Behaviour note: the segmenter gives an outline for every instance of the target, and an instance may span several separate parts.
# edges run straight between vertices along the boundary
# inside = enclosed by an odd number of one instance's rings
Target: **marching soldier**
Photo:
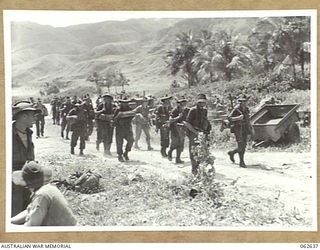
[[[137,114],[135,117],[136,128],[135,139],[135,148],[140,149],[138,143],[139,140],[141,136],[142,131],[144,131],[145,137],[146,135],[147,149],[150,150],[154,150],[152,149],[150,139],[151,141],[150,132],[150,122],[149,117],[150,109],[148,105],[149,100],[147,98],[143,98],[142,100],[142,104],[140,105],[136,108],[134,110]]]
[[[248,135],[252,133],[252,131],[250,123],[249,110],[246,105],[247,100],[246,95],[238,99],[239,104],[232,110],[228,118],[229,118],[230,123],[231,133],[234,133],[236,138],[237,144],[237,148],[233,150],[228,152],[229,157],[230,159],[233,163],[235,162],[234,155],[234,154],[238,153],[239,155],[240,163],[240,167],[245,168],[246,166],[245,162],[244,161],[244,156],[247,143],[247,139]]]
[[[110,149],[111,147],[113,136],[114,126],[113,128],[112,119],[114,114],[115,108],[114,104],[112,103],[113,99],[113,98],[110,94],[106,93],[102,95],[103,101],[97,106],[95,114],[96,114],[97,128],[97,134],[96,147],[98,151],[99,149],[100,143],[103,142],[104,148],[104,153],[107,155],[111,155]]]
[[[60,100],[56,97],[55,96],[51,102],[51,107],[53,123],[54,124],[60,125],[60,116],[59,111],[61,104]]]
[[[120,162],[124,162],[124,160],[128,161],[129,160],[128,153],[130,152],[134,142],[132,127],[132,120],[135,115],[135,112],[129,112],[133,110],[129,107],[129,100],[119,100],[120,104],[120,106],[115,110],[114,117],[113,119],[116,132],[116,139],[117,149],[118,159]],[[123,153],[123,144],[124,138],[127,142],[126,147],[125,146],[125,151]]]
[[[90,99],[89,95],[85,95],[87,96],[83,99],[84,101],[84,108],[87,112],[86,111],[87,117],[87,123],[86,136],[86,140],[89,140],[89,136],[91,136],[93,131],[93,119],[95,118],[95,114],[94,109],[92,104],[92,100]]]
[[[41,112],[38,112],[35,117],[36,119],[36,130],[37,138],[39,138],[41,136],[39,135],[44,136],[45,117],[46,116],[48,115],[48,111],[46,107],[42,103],[40,98],[38,98],[36,103],[32,106]]]
[[[211,130],[211,125],[207,117],[207,108],[206,110],[207,99],[205,94],[199,94],[197,98],[198,98],[197,103],[194,107],[191,108],[187,116],[186,123],[188,129],[189,145],[189,154],[191,162],[192,168],[192,173],[196,175],[198,172],[198,170],[200,162],[195,159],[194,147],[197,146],[198,132],[202,132],[205,134],[209,134]]]
[[[161,154],[163,157],[167,157],[166,149],[169,147],[169,128],[168,121],[170,116],[170,112],[172,108],[171,105],[171,101],[172,97],[171,96],[167,96],[162,98],[161,99],[162,104],[157,108],[155,112],[156,116],[156,131],[160,130],[160,138],[161,150]]]
[[[74,106],[71,102],[71,100],[69,96],[67,96],[65,101],[62,106],[61,110],[60,108],[61,122],[61,137],[64,138],[64,130],[66,130],[66,139],[69,140],[69,135],[70,127],[70,123],[66,118],[71,109],[75,107]]]
[[[83,155],[83,151],[85,148],[85,140],[87,132],[87,111],[84,107],[84,103],[76,103],[74,108],[70,110],[70,111],[66,118],[71,121],[71,129],[72,133],[71,140],[71,154],[75,154],[74,148],[76,147],[78,139],[80,138],[80,144],[79,148],[80,150],[79,155]]]
[[[35,115],[41,112],[34,108],[32,103],[26,101],[22,101],[14,104],[12,108],[13,119],[12,128],[12,171],[21,170],[24,164],[28,161],[35,160],[34,145],[32,141],[32,135],[33,131],[31,129],[35,121]],[[12,186],[12,205],[11,216],[14,216],[24,210],[28,205],[31,193],[13,183]]]
[[[171,138],[171,143],[170,148],[168,152],[168,158],[171,162],[172,160],[172,154],[173,150],[176,150],[176,163],[179,164],[184,163],[181,159],[181,154],[183,151],[184,147],[185,135],[185,131],[183,127],[183,123],[182,122],[186,120],[189,110],[190,109],[186,107],[188,101],[184,98],[181,99],[177,101],[177,106],[176,108],[172,110],[171,115],[169,120],[170,124]]]

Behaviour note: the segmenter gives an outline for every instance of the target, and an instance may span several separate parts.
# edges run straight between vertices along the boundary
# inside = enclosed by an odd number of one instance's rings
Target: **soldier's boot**
[[[109,156],[113,155],[111,153],[111,143],[108,143],[107,146],[107,151]]]
[[[110,156],[112,155],[110,151],[110,149],[111,145],[106,143],[104,143],[104,154]]]
[[[168,156],[167,156],[169,161],[172,161],[172,154],[173,150],[170,148],[168,152]]]
[[[127,161],[129,161],[128,152],[129,151],[125,151],[123,155],[124,159]]]
[[[96,150],[99,151],[100,149],[100,142],[98,141],[96,141]]]
[[[150,139],[148,139],[146,140],[147,144],[147,149],[148,151],[152,151],[153,149],[153,147],[151,145]]]
[[[140,149],[139,144],[138,146],[138,142],[135,142],[134,147],[136,149]]]
[[[73,154],[75,154],[74,147],[71,147],[71,154],[75,155]]]
[[[229,151],[228,153],[230,161],[234,163],[235,162],[234,155],[236,153],[235,150],[231,150],[233,151]]]
[[[84,149],[80,149],[79,155],[82,156],[84,155],[83,150]]]
[[[120,162],[124,162],[123,156],[120,154],[118,154],[118,161]]]
[[[68,133],[66,133],[66,140],[69,140]]]
[[[241,168],[246,168],[247,167],[244,161],[244,153],[242,152],[240,153],[239,151],[240,164],[239,164]]]
[[[61,137],[64,138],[64,133],[65,132],[61,131]]]
[[[166,151],[166,147],[161,147],[161,153],[162,157],[166,157],[165,158],[169,156],[167,155]]]
[[[181,153],[182,153],[180,149],[177,149],[176,162],[178,164],[182,164],[185,162],[181,160]]]
[[[197,175],[198,173],[198,167],[196,166],[192,166],[192,173],[193,175]]]

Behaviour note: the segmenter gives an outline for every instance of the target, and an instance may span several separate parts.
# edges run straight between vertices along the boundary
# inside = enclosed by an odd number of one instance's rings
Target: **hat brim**
[[[237,100],[239,101],[237,102],[247,102],[247,99],[241,98]]]
[[[168,97],[160,99],[162,101],[171,100],[173,98],[171,97]]]
[[[198,98],[197,103],[206,103],[207,101],[207,99],[199,99]]]
[[[41,110],[33,108],[29,107],[31,108],[25,108],[16,112],[13,112],[13,115],[12,115],[14,119],[18,114],[24,113],[22,112],[32,111],[36,113],[41,113]]]
[[[105,98],[109,98],[113,99],[114,98],[110,95],[104,95],[101,97]]]
[[[185,99],[180,99],[182,100],[178,100],[177,103],[181,103],[186,102],[188,101]]]
[[[14,171],[12,174],[12,180],[15,185],[26,187],[31,187],[40,186],[45,184],[49,182],[52,176],[52,170],[48,168],[44,167],[42,167],[42,170],[43,174],[41,179],[33,179],[32,181],[28,182],[23,178],[23,172],[22,170]]]

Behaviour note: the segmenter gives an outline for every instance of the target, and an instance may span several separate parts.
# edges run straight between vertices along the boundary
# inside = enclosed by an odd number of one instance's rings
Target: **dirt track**
[[[311,153],[265,152],[246,152],[246,158],[247,168],[241,168],[236,164],[231,163],[226,153],[222,151],[212,151],[216,158],[215,162],[216,176],[217,180],[229,184],[233,182],[241,192],[249,194],[257,194],[263,198],[273,198],[283,202],[288,210],[292,210],[296,209],[302,214],[311,216],[312,206],[313,185],[314,181],[312,177],[314,173],[311,162]],[[140,143],[141,150],[134,149],[129,155],[131,162],[123,163],[118,163],[116,155],[114,142],[111,149],[113,157],[104,157],[102,152],[97,152],[95,148],[95,134],[93,134],[85,150],[85,156],[96,159],[95,161],[106,165],[110,164],[119,166],[130,165],[133,171],[137,172],[142,175],[148,175],[157,174],[166,179],[182,179],[190,176],[191,168],[186,147],[182,157],[185,162],[182,166],[161,157],[159,151],[158,134],[153,142],[154,151],[146,151],[143,134]],[[60,137],[60,126],[52,125],[52,120],[48,118],[46,122],[45,137],[34,140],[36,151],[36,158],[40,160],[46,160],[51,161],[55,157],[60,156],[64,156],[68,159],[78,161],[80,166],[82,157],[78,156],[78,148],[75,156],[70,155],[70,141],[65,140]]]

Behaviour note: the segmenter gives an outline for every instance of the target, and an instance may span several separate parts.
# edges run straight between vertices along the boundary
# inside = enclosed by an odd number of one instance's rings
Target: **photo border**
[[[5,233],[4,221],[5,201],[5,174],[5,161],[5,147],[6,143],[2,139],[2,155],[0,180],[1,186],[1,192],[0,199],[1,203],[0,216],[1,225],[0,234],[0,241],[11,242],[109,242],[307,242],[317,242],[320,238],[319,232],[256,232],[242,232],[198,231],[194,232],[186,231],[165,232],[161,231],[157,232],[135,232],[89,232],[37,233]],[[135,9],[143,7],[143,10],[162,10],[169,9],[176,10],[180,8],[184,10],[191,9],[195,11],[204,9],[205,8],[212,9],[215,1],[208,2],[204,1],[186,1],[186,3],[177,5],[171,2],[163,3],[159,3],[155,1],[139,1],[129,6],[122,1],[115,3],[111,1],[91,1],[90,4],[79,1],[73,1],[69,3],[62,1],[50,1],[45,5],[39,1],[15,1],[21,3],[15,7],[21,9],[40,9],[69,10],[112,10]],[[241,9],[245,8],[250,1],[242,5],[243,1],[239,1],[239,3],[226,4],[224,0],[225,6],[220,10],[237,9],[240,3]],[[5,138],[5,121],[4,117],[5,111],[5,105],[2,105],[1,114],[3,129],[1,132],[2,138]],[[271,7],[282,6],[279,8],[285,8],[282,4],[286,2],[290,8],[295,9],[291,1],[284,1],[280,3],[276,2]],[[2,5],[2,10],[15,8],[10,1],[3,1]],[[4,79],[3,69],[4,67],[3,50],[0,54],[2,58],[2,66],[0,70],[0,77]],[[249,9],[259,6],[258,8],[267,9],[269,8],[260,4],[251,5]],[[5,91],[4,85],[1,94],[2,101],[5,100]],[[314,3],[313,7],[306,7],[309,9],[319,9],[314,0]],[[317,120],[313,119],[312,126],[317,126]],[[2,32],[2,38],[1,43],[3,43],[3,29]],[[319,214],[319,199],[317,205]],[[222,2],[216,5],[221,7]],[[295,4],[303,6],[300,2]],[[100,9],[95,9],[98,4]],[[317,142],[317,137],[312,143]],[[319,216],[318,217],[318,229],[319,227]],[[316,43],[319,44],[319,37]],[[68,6],[70,9],[63,8]],[[3,16],[0,21],[3,22]],[[316,68],[318,65],[312,65]],[[317,189],[319,192],[319,184]]]

